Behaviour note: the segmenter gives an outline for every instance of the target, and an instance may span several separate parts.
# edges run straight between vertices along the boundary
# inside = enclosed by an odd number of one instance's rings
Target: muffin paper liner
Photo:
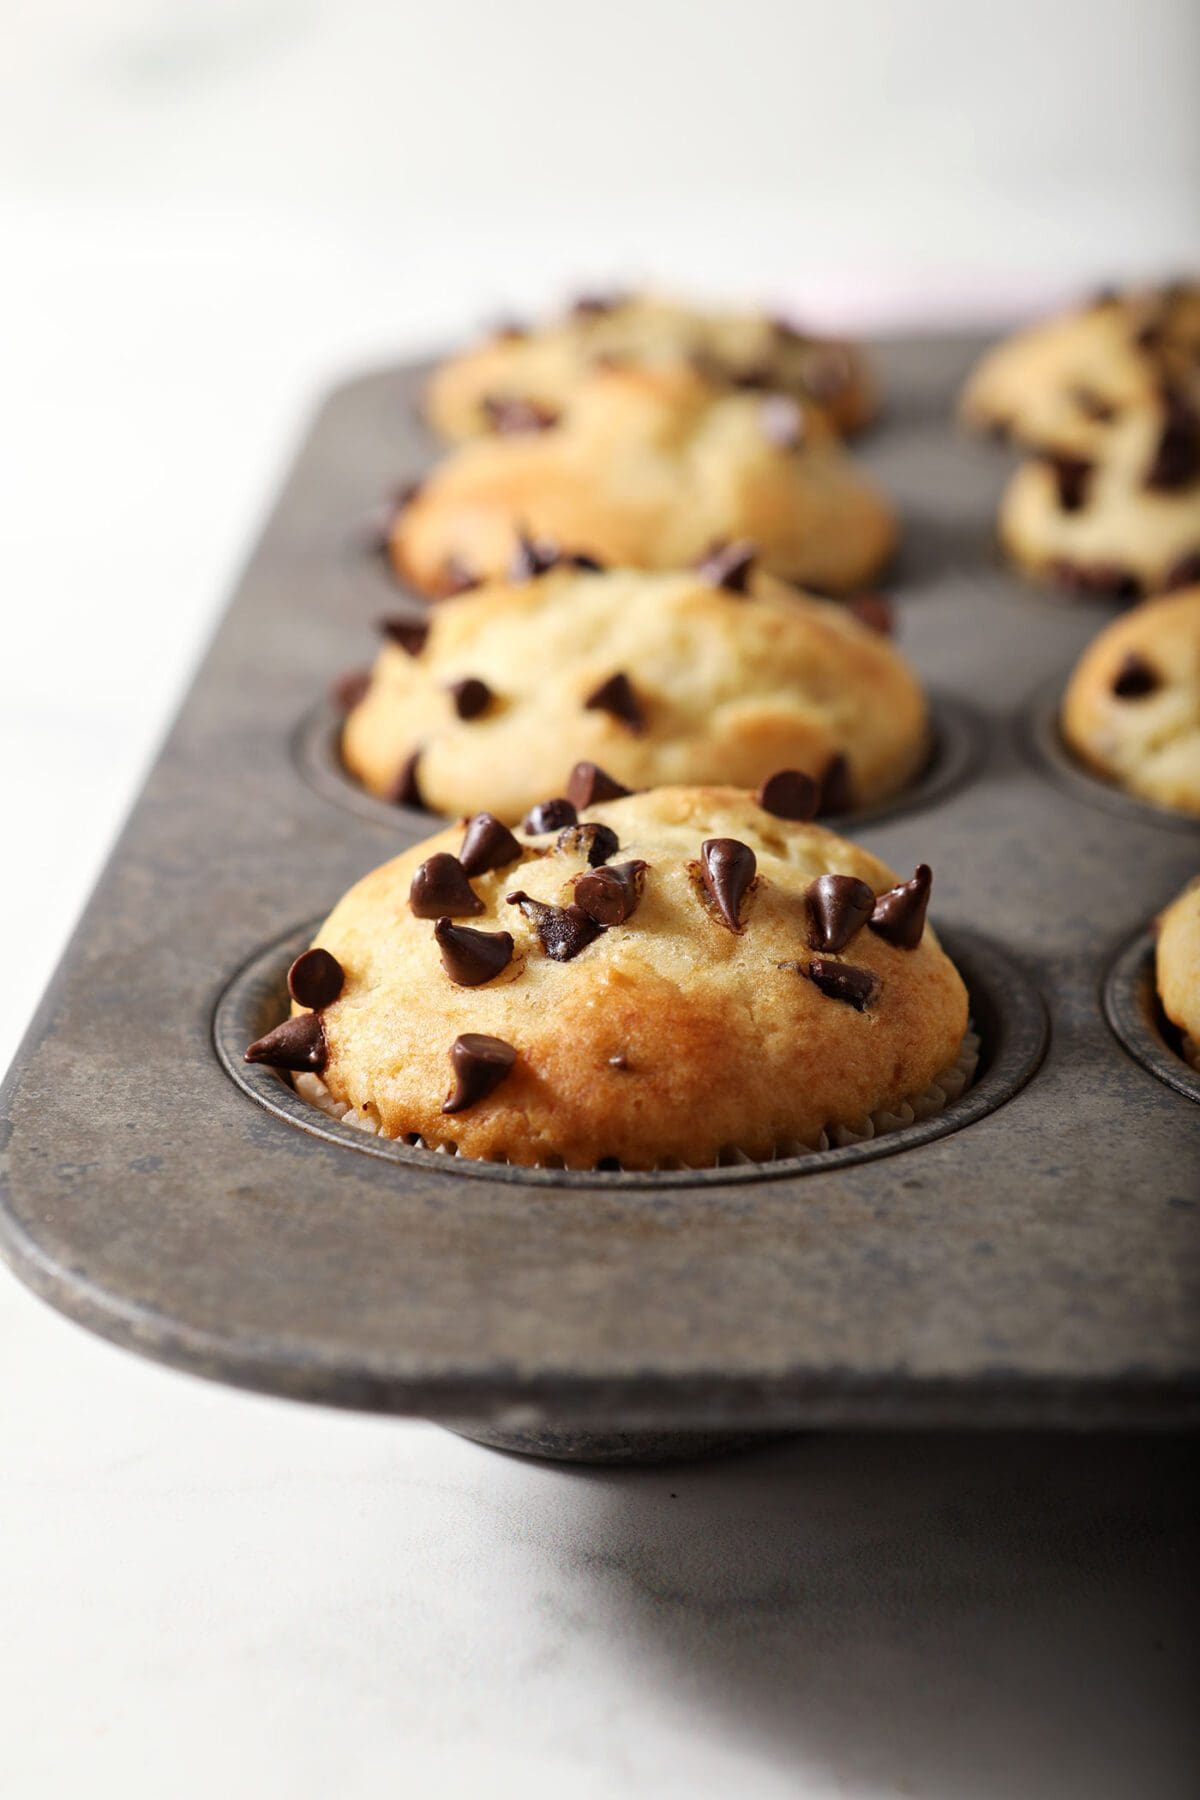
[[[920,1093],[901,1102],[898,1107],[876,1109],[856,1126],[837,1126],[821,1131],[813,1141],[793,1139],[778,1143],[772,1158],[755,1157],[733,1146],[724,1148],[714,1164],[691,1164],[671,1157],[654,1166],[659,1170],[762,1164],[805,1154],[866,1143],[937,1115],[971,1086],[977,1070],[980,1053],[980,1036],[969,1026],[955,1058]],[[384,1137],[376,1118],[334,1098],[319,1075],[299,1072],[290,1078],[301,1097],[332,1119],[370,1135]],[[445,1144],[430,1146],[415,1132],[392,1140],[430,1155],[459,1156],[458,1148]],[[547,1159],[536,1164],[514,1164],[519,1167],[559,1168],[567,1166],[564,1159]],[[606,1157],[603,1168],[619,1170],[624,1166]],[[507,1164],[507,1158],[475,1159]]]

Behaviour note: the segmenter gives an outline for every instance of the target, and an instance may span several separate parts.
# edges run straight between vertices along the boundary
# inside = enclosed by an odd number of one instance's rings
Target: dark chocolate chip
[[[474,892],[460,861],[448,852],[438,852],[423,861],[414,873],[410,887],[409,902],[414,916],[425,919],[437,919],[443,916],[459,917],[476,915],[484,910],[484,904]]]
[[[1110,689],[1116,697],[1123,699],[1135,699],[1145,697],[1154,692],[1162,685],[1160,673],[1136,651],[1129,651],[1116,671]]]
[[[465,720],[474,719],[485,711],[493,698],[492,691],[481,678],[468,677],[449,684],[448,690],[459,718]]]
[[[623,923],[634,913],[641,897],[647,864],[640,860],[632,860],[626,863],[595,868],[580,877],[575,886],[575,900],[580,909],[597,924],[607,927]]]
[[[854,799],[849,764],[845,755],[839,752],[835,754],[825,769],[820,782],[818,817],[844,813],[852,810]]]
[[[488,812],[481,812],[468,819],[458,858],[465,876],[472,877],[506,866],[520,858],[523,853],[522,847],[509,828]]]
[[[449,917],[441,917],[435,923],[434,934],[447,975],[457,985],[473,987],[488,982],[505,969],[512,959],[514,944],[511,934],[505,931],[494,933],[454,924]]]
[[[586,293],[577,297],[572,301],[569,309],[572,316],[582,319],[605,316],[627,304],[630,296],[621,291],[615,290],[607,293]]]
[[[521,829],[528,835],[538,835],[559,830],[577,822],[577,811],[571,801],[563,797],[555,797],[537,804],[527,814],[521,823]]]
[[[1072,513],[1082,510],[1086,504],[1093,465],[1088,459],[1063,454],[1051,453],[1044,458],[1054,477],[1058,503],[1061,510]]]
[[[1189,487],[1200,478],[1200,418],[1182,394],[1169,388],[1164,394],[1165,419],[1146,480],[1147,488],[1156,491],[1172,492]]]
[[[1136,329],[1133,342],[1140,349],[1153,353],[1161,349],[1163,342],[1163,325],[1159,318],[1151,318]]]
[[[628,796],[632,791],[623,786],[595,763],[582,761],[574,765],[567,783],[567,798],[580,811],[593,805],[604,801]]]
[[[1138,600],[1141,593],[1141,579],[1134,573],[1114,563],[1083,565],[1059,558],[1047,565],[1047,574],[1052,581],[1066,591],[1084,598],[1100,598],[1123,602]]]
[[[425,647],[431,627],[428,620],[419,620],[401,615],[389,615],[378,620],[378,630],[383,635],[403,649],[413,658],[419,656]]]
[[[1169,591],[1200,583],[1200,550],[1183,557],[1170,569],[1163,584],[1165,590]]]
[[[424,802],[419,785],[418,770],[420,750],[413,752],[402,765],[385,797],[393,804],[410,806],[416,808],[424,808]]]
[[[287,1018],[271,1031],[251,1044],[244,1053],[244,1061],[296,1072],[324,1070],[328,1056],[328,1048],[320,1015],[314,1011]]]
[[[557,544],[548,539],[536,540],[522,531],[518,535],[517,544],[509,564],[509,578],[514,582],[528,581],[557,566],[563,559],[561,550]]]
[[[292,964],[288,972],[287,985],[292,998],[300,1005],[314,1009],[330,1005],[337,999],[344,985],[344,972],[336,957],[326,949],[314,947],[302,953]]]
[[[568,565],[583,572],[604,572],[605,564],[595,557],[589,554],[576,552],[568,554],[565,559]]]
[[[758,791],[757,802],[766,811],[774,816],[792,821],[805,822],[815,818],[820,793],[816,781],[800,770],[781,770],[769,776]]]
[[[876,901],[869,923],[871,930],[896,947],[908,950],[915,949],[921,940],[932,886],[932,874],[928,865],[919,864],[911,880],[899,884],[881,894]]]
[[[492,1093],[510,1073],[516,1060],[516,1050],[503,1040],[485,1034],[465,1033],[456,1038],[450,1047],[449,1056],[454,1076],[454,1087],[441,1108],[443,1114],[455,1114],[472,1106]]]
[[[645,715],[637,695],[627,675],[619,670],[599,684],[584,700],[584,709],[604,711],[618,720],[636,734],[642,733],[646,727]]]
[[[741,594],[747,591],[748,582],[757,553],[756,545],[746,540],[731,542],[719,542],[712,544],[696,565],[697,573],[709,584],[727,591]]]
[[[877,977],[867,968],[815,958],[808,965],[808,977],[821,992],[829,998],[847,1003],[859,1011],[863,1011],[876,992],[878,985]]]
[[[617,1052],[607,1058],[608,1066],[616,1070],[623,1071],[627,1071],[630,1067],[627,1055],[623,1052]]]
[[[1093,422],[1106,424],[1113,422],[1118,415],[1118,407],[1091,388],[1084,385],[1077,385],[1071,389],[1071,397],[1077,409]]]
[[[336,679],[330,690],[330,698],[335,707],[343,713],[348,713],[362,701],[370,687],[370,672],[366,670],[355,670],[346,673]]]
[[[558,425],[559,413],[529,398],[520,396],[485,396],[482,401],[482,409],[492,429],[502,435],[518,435],[544,431]]]
[[[773,445],[783,450],[793,450],[799,447],[805,437],[806,427],[804,409],[798,401],[788,395],[772,394],[762,399],[760,415],[763,434]]]
[[[442,593],[448,597],[453,597],[470,591],[480,586],[482,578],[477,574],[459,557],[451,555],[444,561],[440,585]]]
[[[840,953],[871,917],[875,902],[874,892],[864,881],[849,875],[830,873],[817,878],[806,888],[805,897],[808,915],[808,941],[811,948],[824,952]]]
[[[518,905],[533,925],[545,953],[554,960],[564,962],[571,960],[598,935],[600,927],[575,903],[560,907],[535,900],[521,889],[506,896],[508,903]]]
[[[885,596],[876,594],[865,594],[852,597],[846,603],[846,609],[864,624],[881,635],[890,637],[894,632],[895,622],[894,611],[891,601]]]
[[[757,864],[754,852],[741,841],[729,838],[717,838],[704,841],[701,850],[701,870],[703,882],[723,922],[736,933],[742,929],[739,915],[741,902],[755,877]]]
[[[558,836],[556,848],[584,856],[591,867],[595,867],[608,861],[619,849],[619,840],[616,833],[607,826],[597,822],[588,822],[566,827]]]

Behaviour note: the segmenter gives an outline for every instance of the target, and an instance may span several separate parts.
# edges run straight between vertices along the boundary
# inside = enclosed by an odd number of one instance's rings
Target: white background
[[[994,315],[1111,274],[1195,265],[1200,184],[1200,10],[1186,0],[839,1],[367,4],[365,0],[0,0],[0,746],[7,850],[0,854],[0,1064],[11,1053],[318,388],[350,366],[400,354],[585,283],[629,275],[794,305],[812,318],[863,322]],[[1182,1562],[1189,1494],[1172,1444],[814,1439],[732,1464],[660,1473],[601,1474],[523,1466],[418,1425],[332,1417],[206,1387],[113,1352],[52,1317],[0,1277],[0,1795],[254,1795],[264,1800],[413,1793],[628,1795],[1181,1796],[1193,1792],[1197,1750],[1188,1707],[1194,1638]]]

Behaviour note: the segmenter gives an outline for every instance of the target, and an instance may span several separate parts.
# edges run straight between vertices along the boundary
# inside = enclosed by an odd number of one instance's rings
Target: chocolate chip
[[[494,933],[454,924],[449,917],[441,917],[435,923],[434,934],[447,975],[457,985],[473,987],[488,982],[505,969],[513,957],[514,943],[511,934],[505,931]]]
[[[1130,651],[1125,656],[1112,681],[1111,690],[1116,697],[1123,699],[1135,699],[1144,697],[1156,691],[1162,685],[1160,673],[1136,651]]]
[[[792,821],[806,822],[814,818],[818,807],[819,793],[816,782],[800,770],[780,770],[768,777],[757,793],[757,803],[766,811],[774,816]]]
[[[485,396],[480,404],[491,428],[501,435],[519,435],[547,430],[559,424],[559,413],[529,398],[520,396]]]
[[[1163,328],[1161,320],[1157,318],[1151,318],[1136,329],[1133,340],[1137,348],[1150,352],[1155,352],[1161,349],[1163,341]]]
[[[424,803],[418,780],[418,767],[420,754],[419,750],[413,752],[402,765],[385,797],[393,804],[410,806],[416,808],[424,808]]]
[[[580,877],[575,886],[575,901],[579,908],[597,924],[607,927],[623,923],[634,913],[641,897],[647,864],[639,859],[620,864],[595,868]]]
[[[330,699],[334,706],[343,713],[348,713],[362,701],[370,687],[370,672],[366,670],[355,670],[346,673],[336,679],[330,690]]]
[[[1191,486],[1200,476],[1200,418],[1182,394],[1169,388],[1164,394],[1165,420],[1146,479],[1146,488],[1156,491],[1174,492]]]
[[[474,719],[486,710],[493,698],[492,691],[483,679],[468,677],[448,684],[448,690],[459,718],[465,720]]]
[[[1087,386],[1077,385],[1071,389],[1071,397],[1077,409],[1093,422],[1106,424],[1113,422],[1118,415],[1118,407]]]
[[[821,778],[818,808],[818,816],[844,813],[852,810],[854,799],[849,764],[845,755],[839,752],[835,754],[827,766]]]
[[[538,835],[553,831],[558,831],[577,822],[576,808],[569,799],[556,797],[537,804],[527,814],[521,823],[521,829],[528,835]]]
[[[1066,591],[1082,597],[1109,599],[1120,602],[1129,602],[1139,598],[1141,591],[1140,578],[1134,573],[1114,563],[1083,565],[1062,558],[1052,560],[1047,566],[1047,574],[1052,581]]]
[[[581,319],[600,317],[617,310],[628,303],[629,295],[618,290],[607,293],[586,293],[572,300],[569,311],[572,316]]]
[[[1061,510],[1072,513],[1082,510],[1086,503],[1093,466],[1087,459],[1062,454],[1052,453],[1046,456],[1045,460],[1055,480],[1058,504]]]
[[[604,801],[628,796],[632,791],[623,786],[595,763],[582,761],[575,764],[568,779],[567,788],[568,799],[579,811]]]
[[[697,573],[709,584],[727,591],[741,594],[747,592],[748,582],[757,553],[757,546],[746,539],[732,542],[717,542],[711,545],[696,565]]]
[[[401,615],[389,615],[378,620],[377,627],[381,634],[403,649],[412,657],[418,657],[425,647],[431,627],[428,620],[417,620]]]
[[[1164,590],[1169,591],[1200,583],[1200,549],[1183,557],[1170,569],[1163,583]]]
[[[287,1018],[271,1031],[251,1044],[244,1053],[244,1060],[294,1072],[324,1070],[328,1057],[328,1048],[320,1015],[314,1011]]]
[[[546,539],[536,540],[521,531],[509,565],[509,578],[514,582],[526,582],[555,567],[563,560],[561,550],[554,541]]]
[[[871,917],[875,902],[874,892],[865,882],[852,876],[830,873],[817,878],[804,890],[809,922],[808,939],[811,948],[825,952],[839,953]]]
[[[846,610],[871,629],[884,636],[891,636],[894,632],[895,621],[892,603],[886,596],[875,594],[864,594],[853,597],[846,602]]]
[[[773,394],[765,397],[761,403],[760,417],[763,434],[777,448],[790,451],[799,447],[805,436],[806,428],[804,410],[799,402],[787,395]]]
[[[571,852],[584,856],[591,867],[595,867],[608,861],[619,849],[619,840],[616,833],[607,826],[597,822],[588,822],[566,827],[559,835],[556,844],[558,850]]]
[[[484,904],[474,892],[458,858],[446,852],[438,852],[423,861],[415,872],[410,886],[409,901],[414,916],[425,919],[437,919],[442,916],[459,917],[476,915],[484,910]]]
[[[510,1045],[497,1037],[475,1033],[465,1033],[455,1039],[448,1052],[454,1077],[454,1087],[441,1108],[443,1114],[454,1114],[466,1109],[490,1095],[510,1073],[516,1060],[516,1050]]]
[[[627,1071],[630,1067],[627,1056],[624,1052],[617,1052],[607,1058],[608,1066],[616,1070],[623,1071]]]
[[[568,554],[565,559],[568,565],[582,572],[605,572],[605,564],[597,558],[589,554],[576,552]]]
[[[330,1005],[338,998],[344,984],[344,972],[336,957],[326,949],[315,947],[304,951],[292,964],[288,972],[287,985],[292,998],[300,1005],[315,1009]]]
[[[507,903],[518,905],[533,925],[545,953],[553,960],[564,962],[571,960],[598,935],[600,927],[576,904],[560,907],[535,900],[521,889],[506,896]]]
[[[701,870],[703,882],[723,922],[736,933],[742,929],[739,915],[741,902],[755,877],[757,864],[754,852],[742,842],[728,837],[705,840],[701,849]]]
[[[451,555],[444,561],[440,585],[441,592],[449,598],[471,591],[479,586],[482,578],[478,575],[459,557]]]
[[[921,940],[932,886],[932,874],[928,865],[919,864],[912,879],[888,889],[877,898],[869,923],[871,930],[896,947],[908,950],[915,949]]]
[[[826,997],[849,1004],[861,1013],[874,996],[878,986],[877,978],[872,971],[861,967],[818,958],[811,961],[807,971],[808,977]]]
[[[507,827],[489,812],[481,812],[468,819],[458,858],[465,876],[472,877],[506,866],[523,856],[522,846]]]
[[[584,700],[584,709],[604,711],[620,721],[636,734],[642,733],[646,727],[645,715],[636,693],[628,677],[624,672],[618,671],[599,684]]]

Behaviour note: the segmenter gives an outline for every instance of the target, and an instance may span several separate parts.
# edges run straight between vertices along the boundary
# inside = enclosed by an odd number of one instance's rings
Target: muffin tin
[[[954,393],[980,342],[940,337],[879,344],[888,419],[856,449],[899,499],[907,540],[894,584],[902,646],[937,698],[938,747],[929,772],[900,803],[841,825],[901,871],[924,859],[935,867],[934,919],[965,973],[984,1050],[978,1082],[940,1116],[867,1145],[765,1165],[634,1175],[498,1168],[377,1143],[310,1110],[272,1071],[240,1064],[240,1047],[281,1010],[283,971],[312,924],[360,874],[431,829],[428,818],[363,796],[341,771],[324,694],[333,675],[373,655],[372,620],[397,606],[396,591],[355,530],[368,503],[419,473],[435,449],[414,419],[424,368],[383,371],[343,386],[325,406],[4,1088],[0,1242],[19,1273],[51,1302],[116,1341],[196,1372],[285,1395],[448,1420],[486,1441],[547,1454],[625,1457],[709,1449],[752,1434],[823,1424],[1181,1423],[1199,1413],[1200,1086],[1146,1001],[1147,922],[1200,866],[1200,830],[1115,793],[1060,760],[1048,698],[1111,608],[1054,601],[1008,576],[990,549],[1006,456],[960,435],[952,421]]]

